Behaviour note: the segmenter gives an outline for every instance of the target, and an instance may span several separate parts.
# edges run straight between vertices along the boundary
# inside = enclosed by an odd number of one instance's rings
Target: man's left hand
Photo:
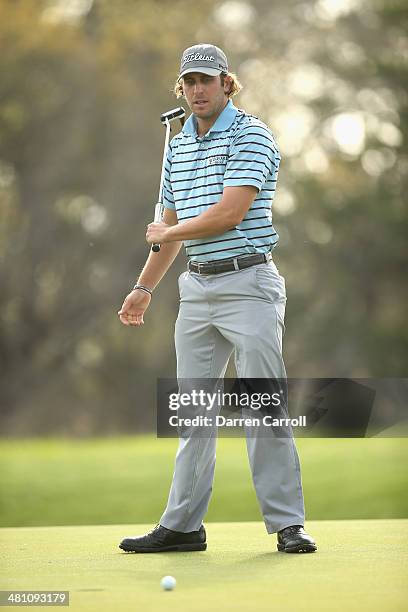
[[[172,226],[166,224],[162,222],[158,223],[151,223],[147,226],[146,239],[149,244],[162,244],[170,241],[168,236],[169,231]]]

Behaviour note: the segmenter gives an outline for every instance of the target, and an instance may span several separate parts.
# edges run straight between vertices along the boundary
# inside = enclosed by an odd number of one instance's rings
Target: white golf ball
[[[176,585],[176,579],[172,576],[164,576],[161,580],[161,586],[163,590],[170,591],[174,589]]]

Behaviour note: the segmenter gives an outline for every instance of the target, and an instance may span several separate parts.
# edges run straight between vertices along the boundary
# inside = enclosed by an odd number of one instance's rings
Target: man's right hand
[[[181,247],[182,242],[170,242],[162,245],[161,251],[157,253],[150,251],[147,261],[140,275],[138,282],[141,284],[145,283],[148,288],[156,287],[175,259]],[[141,289],[137,289],[130,292],[118,313],[120,320],[124,325],[131,326],[139,326],[144,324],[143,316],[151,301],[151,295]],[[163,217],[163,222],[167,225],[174,225],[178,223],[176,210],[166,208]]]
[[[148,293],[139,289],[131,291],[125,299],[121,308],[118,312],[119,318],[124,325],[131,326],[139,326],[144,324],[143,315],[150,303],[151,297]]]

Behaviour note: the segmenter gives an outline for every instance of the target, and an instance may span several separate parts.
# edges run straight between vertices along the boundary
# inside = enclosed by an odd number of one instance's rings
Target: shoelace
[[[159,523],[147,534],[150,535],[154,535],[156,536],[158,531],[161,531],[161,538],[166,535],[165,534],[171,533],[171,530],[168,529],[164,527]]]
[[[304,528],[300,525],[295,525],[297,526],[290,526],[284,529],[283,531],[286,533],[292,534],[297,533],[300,529]]]

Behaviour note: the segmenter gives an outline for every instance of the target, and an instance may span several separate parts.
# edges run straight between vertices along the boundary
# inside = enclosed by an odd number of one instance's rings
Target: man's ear
[[[228,75],[227,74],[224,78],[224,92],[225,94],[229,94],[231,90],[232,84],[232,80],[230,76]]]
[[[178,83],[180,88],[182,97],[184,97],[183,80],[184,79],[180,78]]]

